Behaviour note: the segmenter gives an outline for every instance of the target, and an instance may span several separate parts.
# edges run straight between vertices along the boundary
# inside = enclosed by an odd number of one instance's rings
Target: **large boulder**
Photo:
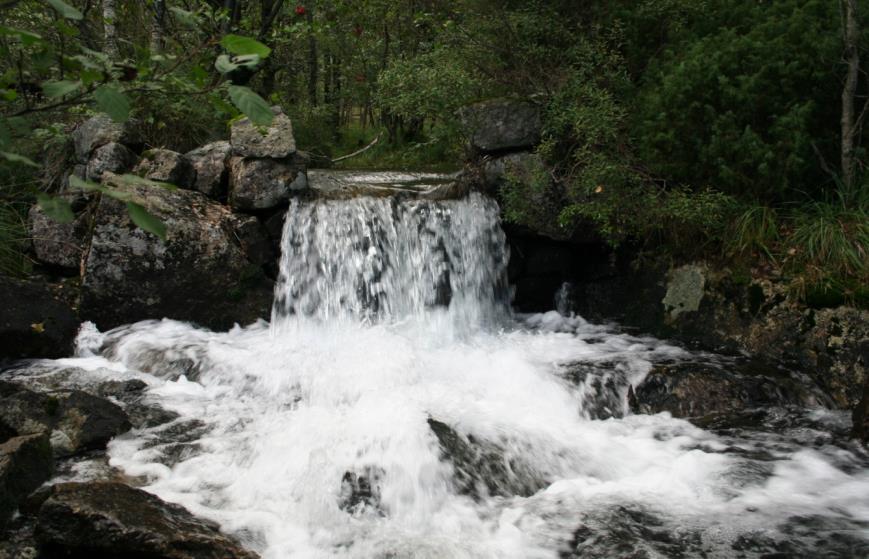
[[[497,157],[486,158],[483,162],[482,169],[484,185],[487,191],[495,193],[510,180],[528,182],[532,180],[535,173],[549,173],[539,155],[526,151],[513,153]]]
[[[0,530],[3,529],[23,499],[44,482],[49,479],[53,471],[53,458],[47,435],[43,433],[16,437],[0,444]]]
[[[70,356],[73,348],[73,342],[79,328],[79,321],[74,311],[50,285],[39,281],[16,279],[0,276],[0,355],[0,359],[7,358],[45,357],[50,358]]]
[[[95,149],[112,142],[120,143],[129,146],[137,146],[141,144],[142,140],[135,122],[129,121],[122,123],[113,122],[106,114],[99,114],[82,123],[72,132],[76,159],[82,164],[87,163]]]
[[[271,209],[284,204],[289,200],[291,193],[305,191],[308,186],[307,176],[304,164],[296,158],[285,160],[261,159],[245,157],[233,157],[230,162],[230,182],[229,203],[233,209],[243,211],[254,211]]]
[[[86,179],[94,181],[101,181],[104,173],[108,172],[113,173],[123,173],[131,169],[136,164],[137,156],[132,151],[122,144],[115,142],[111,142],[95,149],[86,167]]]
[[[532,147],[540,141],[542,126],[540,108],[535,104],[524,101],[505,99],[494,99],[465,107],[459,112],[463,126],[472,146],[480,152],[489,153],[510,150],[518,150]]]
[[[852,435],[863,442],[869,445],[869,376],[866,376],[864,380],[863,394],[861,400],[855,407],[852,412],[852,418],[853,428]],[[869,346],[869,342],[866,342],[866,346]]]
[[[16,436],[49,433],[53,451],[56,456],[68,456],[105,448],[109,440],[131,428],[131,424],[126,414],[120,407],[106,399],[77,390],[61,390],[44,393],[31,391],[11,383],[0,383],[0,433]]]
[[[231,144],[225,140],[211,143],[188,152],[186,156],[196,172],[196,179],[193,185],[194,189],[213,199],[222,199],[226,196],[228,162],[232,149]]]
[[[196,176],[196,171],[191,163],[184,155],[174,151],[165,149],[152,149],[143,153],[141,160],[133,172],[146,179],[168,183],[181,188],[191,188],[194,184]]]
[[[804,377],[772,365],[756,361],[735,361],[730,363],[714,364],[689,362],[655,366],[637,388],[631,398],[631,406],[636,413],[649,413],[670,412],[674,417],[706,419],[710,416],[734,413],[761,407],[780,406],[819,407],[829,404],[829,400]]]
[[[86,483],[66,483],[54,485],[38,510],[36,536],[43,550],[58,556],[89,557],[135,557],[139,559],[253,559],[257,556],[226,535],[222,534],[216,524],[193,516],[183,507],[165,502],[150,493],[115,482],[90,482]]]
[[[83,318],[93,321],[102,329],[146,319],[167,317],[195,322],[211,328],[229,328],[236,322],[251,322],[268,315],[273,290],[259,267],[248,257],[235,232],[242,222],[228,208],[210,200],[200,193],[187,190],[167,190],[152,185],[118,185],[166,225],[168,233],[165,241],[135,226],[124,203],[108,197],[102,197],[96,212],[91,247],[86,261],[82,286],[81,314]]]
[[[78,271],[88,238],[90,225],[90,214],[86,212],[80,212],[72,223],[61,223],[49,218],[38,205],[34,205],[29,212],[29,228],[36,259],[41,263],[60,268],[66,268]]]
[[[296,153],[296,146],[291,121],[278,106],[272,108],[275,115],[271,124],[263,130],[255,125],[247,118],[240,119],[232,124],[231,131],[231,142],[233,153],[238,156],[247,157],[282,159],[290,156]]]

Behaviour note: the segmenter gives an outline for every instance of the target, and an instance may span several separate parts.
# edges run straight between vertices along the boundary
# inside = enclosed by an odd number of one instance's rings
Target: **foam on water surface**
[[[806,423],[787,433],[727,438],[666,415],[630,415],[622,393],[608,409],[609,420],[593,419],[588,383],[577,383],[565,374],[567,364],[595,365],[637,386],[655,362],[687,359],[689,352],[659,340],[633,336],[557,313],[511,317],[506,276],[507,253],[495,203],[476,195],[461,201],[429,202],[382,199],[295,203],[288,216],[272,321],[215,333],[170,320],[143,322],[103,333],[85,327],[79,340],[79,357],[56,362],[101,374],[134,375],[148,380],[147,400],[181,415],[173,423],[133,431],[111,442],[109,462],[159,496],[216,521],[264,557],[430,558],[510,558],[557,557],[574,549],[578,556],[609,557],[643,549],[647,556],[760,556],[783,540],[802,541],[811,549],[822,532],[859,554],[869,546],[869,461],[864,451],[823,438],[824,426],[843,421],[840,414],[820,410],[806,413]],[[454,439],[486,450],[466,461],[446,455],[431,421],[448,426]],[[350,480],[365,478],[366,498],[346,507]],[[472,492],[458,480],[475,480]]]

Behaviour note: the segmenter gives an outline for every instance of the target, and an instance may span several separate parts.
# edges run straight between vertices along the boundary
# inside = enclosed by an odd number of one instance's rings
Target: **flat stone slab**
[[[320,199],[346,199],[360,196],[381,197],[397,196],[433,200],[439,200],[460,198],[468,192],[458,181],[458,173],[451,174],[429,173],[415,173],[396,171],[370,171],[308,170],[308,185]]]

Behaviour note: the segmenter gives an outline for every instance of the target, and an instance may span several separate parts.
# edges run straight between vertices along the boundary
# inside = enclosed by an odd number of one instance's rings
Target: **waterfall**
[[[820,556],[834,544],[845,550],[867,550],[869,538],[869,458],[829,434],[845,416],[825,410],[771,412],[769,421],[712,432],[666,414],[631,415],[627,392],[641,383],[654,364],[720,358],[679,348],[668,342],[590,323],[568,312],[569,285],[552,295],[561,312],[521,315],[509,311],[508,252],[495,201],[475,193],[460,200],[428,201],[406,196],[294,201],[288,210],[271,320],[216,333],[174,320],[146,321],[102,333],[83,327],[77,357],[53,363],[58,370],[76,366],[75,381],[140,378],[149,386],[138,406],[165,410],[109,445],[110,466],[153,493],[212,520],[267,559],[501,558],[731,556],[757,557],[783,550],[797,556]],[[105,464],[83,459],[66,479],[87,478],[105,470]]]
[[[509,297],[506,272],[508,257],[504,234],[499,223],[498,207],[493,201],[477,193],[465,199],[434,202],[392,197],[302,202],[294,200],[288,212],[282,239],[280,273],[275,292],[272,322],[277,327],[293,316],[314,317],[323,321],[351,318],[371,323],[421,316],[438,308],[452,315],[456,324],[480,326],[493,324],[509,314]]]

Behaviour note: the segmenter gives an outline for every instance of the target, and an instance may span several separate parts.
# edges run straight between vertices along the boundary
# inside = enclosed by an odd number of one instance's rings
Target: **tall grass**
[[[27,257],[28,231],[23,209],[19,206],[8,202],[0,201],[0,274],[9,276],[18,277],[25,275],[29,272],[31,265],[30,259]]]

